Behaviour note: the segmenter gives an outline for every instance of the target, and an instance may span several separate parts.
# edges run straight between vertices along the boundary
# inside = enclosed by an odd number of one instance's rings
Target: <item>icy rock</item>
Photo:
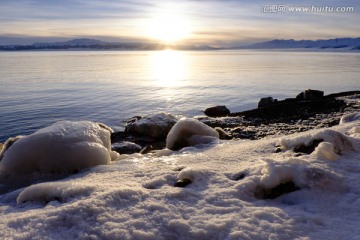
[[[4,155],[4,154],[13,144],[14,143],[18,140],[24,136],[17,136],[15,137],[11,137],[8,139],[6,141],[1,147],[0,152],[0,161],[1,161]]]
[[[164,113],[158,113],[160,114],[149,115],[142,118],[133,122],[128,123],[125,128],[125,131],[133,135],[137,135],[151,138],[155,140],[164,141],[171,128],[174,126],[178,119],[178,118],[170,114]]]
[[[128,154],[137,153],[141,151],[142,147],[139,145],[132,142],[124,141],[125,142],[113,143],[112,146],[112,150],[117,152],[121,154]]]
[[[346,123],[355,121],[360,120],[360,112],[354,112],[356,113],[351,113],[343,116],[340,120],[340,124],[344,124]]]
[[[280,144],[283,148],[288,149],[294,149],[302,145],[306,146],[310,146],[315,141],[319,142],[320,139],[325,140],[322,142],[332,143],[333,148],[329,148],[329,144],[323,144],[321,149],[325,149],[329,150],[332,149],[337,155],[341,155],[354,149],[351,140],[345,135],[341,133],[334,130],[328,129],[323,130],[315,131],[314,132],[296,136],[297,137],[284,138],[280,140]],[[316,156],[320,156],[316,150],[316,148],[314,153]],[[330,156],[330,154],[326,154],[326,156]],[[321,156],[325,156],[322,153]]]
[[[227,115],[230,114],[230,110],[225,106],[216,106],[214,107],[207,108],[204,112],[205,114],[206,115],[210,117],[222,117]]]
[[[56,182],[48,182],[46,183],[41,183],[29,186],[22,191],[17,198],[17,203],[32,202],[38,202],[47,203],[53,201],[66,202],[68,199],[82,195],[89,195],[93,188],[89,186],[82,185],[74,183]]]
[[[190,146],[194,146],[198,144],[207,144],[215,140],[215,139],[219,139],[219,134],[217,131],[201,122],[194,119],[182,118],[176,123],[170,131],[166,139],[166,148],[173,150],[178,150],[185,147]]]
[[[111,160],[115,160],[119,154],[111,151],[110,136],[110,131],[102,127],[95,123],[86,121],[75,122],[65,121],[60,121],[48,127],[41,129],[30,135],[22,137],[15,142],[6,150],[0,163],[0,174],[8,174],[12,175],[29,174],[34,172],[47,173],[71,173],[86,168],[104,164],[109,164]]]

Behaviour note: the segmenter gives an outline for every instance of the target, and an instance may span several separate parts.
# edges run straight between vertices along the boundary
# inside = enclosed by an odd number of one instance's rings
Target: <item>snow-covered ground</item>
[[[323,129],[286,136],[267,138],[255,141],[245,140],[222,141],[208,145],[202,145],[202,148],[188,147],[177,152],[163,150],[153,154],[142,155],[138,154],[122,155],[116,160],[107,165],[102,165],[82,170],[78,173],[61,180],[36,183],[0,196],[0,239],[201,239],[360,239],[360,185],[359,181],[360,165],[360,121],[354,121],[328,129]],[[267,199],[266,194],[280,184],[289,182],[296,186],[299,190],[284,194],[272,199]],[[299,144],[307,144],[319,139],[323,140],[311,155],[300,155],[291,150]],[[190,179],[192,183],[183,188],[173,186],[180,179]],[[3,177],[1,184],[6,184],[7,178]],[[282,152],[275,153],[276,145]],[[106,139],[102,142],[107,146]]]

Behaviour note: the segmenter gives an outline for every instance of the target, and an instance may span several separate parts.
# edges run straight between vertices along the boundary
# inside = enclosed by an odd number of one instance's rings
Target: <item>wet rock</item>
[[[307,89],[296,96],[296,99],[299,100],[319,100],[323,98],[324,97],[324,93],[323,91]]]
[[[124,141],[125,142],[121,142],[112,144],[112,150],[117,152],[121,154],[131,154],[140,152],[142,149],[143,148],[139,145],[132,142]]]
[[[159,141],[165,141],[166,137],[170,130],[175,124],[178,120],[178,118],[170,114],[164,113],[158,113],[160,114],[149,115],[142,118],[131,122],[126,125],[125,130],[126,133],[137,136],[148,137],[154,140]]]
[[[185,178],[186,179],[181,179],[176,182],[174,186],[175,187],[181,187],[181,188],[185,187],[193,182],[189,179]]]
[[[229,114],[230,114],[230,110],[225,106],[217,106],[208,108],[204,111],[205,115],[206,115],[210,117],[220,117],[225,116]]]
[[[260,108],[275,104],[279,101],[276,99],[271,98],[273,97],[267,97],[265,98],[261,98],[258,104],[258,108]]]
[[[293,151],[296,153],[300,153],[311,154],[320,143],[324,141],[323,139],[317,139],[313,140],[309,145],[306,145],[302,144],[296,147],[295,147]]]

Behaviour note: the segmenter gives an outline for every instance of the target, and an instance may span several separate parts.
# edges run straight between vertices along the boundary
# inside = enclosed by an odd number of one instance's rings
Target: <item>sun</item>
[[[182,15],[178,12],[174,11],[171,11],[171,9],[163,9],[160,11],[156,12],[153,16],[146,20],[146,33],[149,38],[158,40],[163,43],[170,44],[184,40],[190,36],[191,31],[189,21],[186,16]]]

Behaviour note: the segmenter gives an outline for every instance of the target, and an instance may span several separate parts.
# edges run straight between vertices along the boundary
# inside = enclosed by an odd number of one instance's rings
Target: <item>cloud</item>
[[[303,12],[265,13],[261,11],[265,4],[276,4],[278,1],[270,0],[259,1],[253,0],[227,0],[223,1],[217,0],[179,0],[175,1],[157,0],[117,0],[111,1],[89,0],[67,0],[59,1],[37,0],[20,0],[16,1],[2,0],[0,4],[0,21],[2,25],[0,35],[13,34],[19,34],[33,36],[53,37],[90,36],[103,36],[132,38],[141,39],[145,37],[144,24],[160,11],[169,11],[185,17],[190,21],[193,34],[188,40],[199,42],[237,42],[250,39],[293,38],[299,39],[306,38],[319,38],[357,36],[360,31],[360,26],[356,23],[360,22],[360,2],[353,0],[339,2],[334,0],[320,1],[309,0],[301,1],[284,0],[283,3],[287,6],[309,6],[314,5],[319,6],[323,5],[334,6],[353,6],[355,11],[351,13],[315,13]]]

